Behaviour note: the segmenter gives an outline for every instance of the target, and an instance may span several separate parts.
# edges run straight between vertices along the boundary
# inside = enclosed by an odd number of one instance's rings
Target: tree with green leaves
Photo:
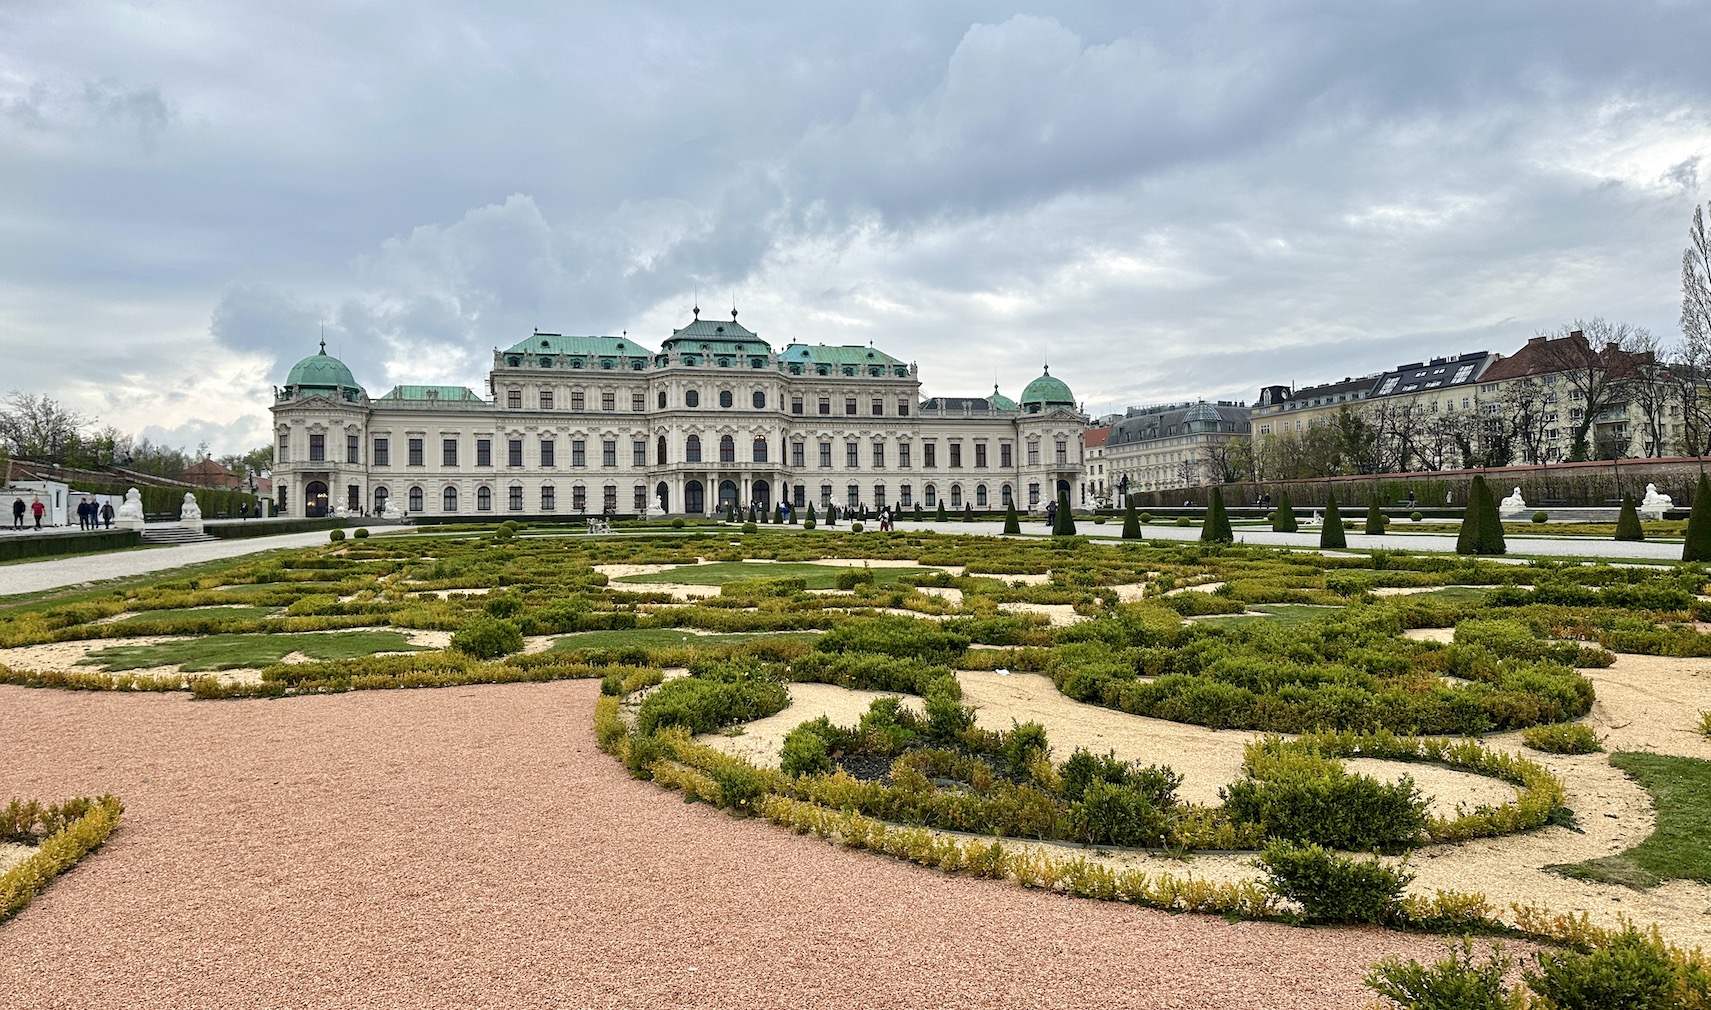
[[[1122,539],[1138,540],[1143,538],[1139,521],[1132,498],[1130,497],[1126,506],[1122,534]]]
[[[1383,535],[1385,531],[1385,520],[1380,507],[1378,494],[1375,490],[1369,497],[1369,507],[1365,518],[1364,533],[1371,535]]]
[[[1345,529],[1338,508],[1334,491],[1329,496],[1324,513],[1320,539],[1320,548],[1340,549],[1347,546]]]
[[[1226,512],[1220,488],[1214,487],[1211,492],[1210,501],[1203,524],[1200,537],[1201,542],[1226,543],[1233,543],[1234,539],[1233,532]]]
[[[1053,531],[1053,536],[1072,536],[1076,534],[1076,528],[1071,510],[1067,491],[1060,491],[1058,500]]]
[[[1277,501],[1277,505],[1272,517],[1272,531],[1277,532],[1297,532],[1299,527],[1287,490],[1280,490]]]
[[[1617,541],[1639,542],[1645,539],[1644,530],[1630,493],[1624,493],[1613,539]]]
[[[1019,518],[1012,498],[1007,504],[1006,516],[1003,530],[1003,534],[1020,534]]]
[[[1692,500],[1682,557],[1683,562],[1711,561],[1711,486],[1705,475],[1701,474]]]

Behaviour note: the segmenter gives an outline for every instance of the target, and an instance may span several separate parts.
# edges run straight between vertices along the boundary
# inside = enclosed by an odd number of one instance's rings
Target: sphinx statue
[[[1648,483],[1645,496],[1637,511],[1643,516],[1654,519],[1661,519],[1666,511],[1674,507],[1671,496],[1659,492],[1654,483]]]
[[[1516,485],[1511,495],[1503,499],[1499,505],[1499,513],[1507,515],[1516,514],[1525,511],[1527,507],[1520,488]]]

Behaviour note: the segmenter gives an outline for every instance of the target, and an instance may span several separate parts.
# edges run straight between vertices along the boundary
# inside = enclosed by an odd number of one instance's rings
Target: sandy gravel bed
[[[1024,602],[1003,602],[998,604],[998,609],[1014,613],[1036,614],[1046,616],[1054,627],[1063,627],[1083,621],[1088,618],[1076,613],[1072,605],[1039,604]]]
[[[775,767],[780,764],[784,738],[787,733],[803,722],[825,716],[836,726],[854,726],[868,709],[873,700],[883,697],[901,697],[905,707],[920,714],[922,702],[918,697],[898,695],[882,692],[851,690],[827,684],[795,683],[789,685],[790,705],[774,715],[745,724],[741,735],[729,736],[717,732],[697,736],[699,741],[760,764]]]
[[[595,750],[589,727],[596,684],[571,682],[361,693],[280,701],[194,703],[172,696],[114,696],[0,688],[0,708],[13,714],[0,795],[64,796],[112,790],[127,802],[126,820],[111,841],[0,930],[0,1006],[605,1007],[793,1008],[806,1006],[965,1007],[1316,1008],[1361,1006],[1366,966],[1384,954],[1436,957],[1440,941],[1373,930],[1307,930],[1075,900],[932,871],[840,848],[662,794]]]
[[[4,873],[13,866],[27,858],[36,850],[32,847],[19,844],[0,843],[0,873]]]

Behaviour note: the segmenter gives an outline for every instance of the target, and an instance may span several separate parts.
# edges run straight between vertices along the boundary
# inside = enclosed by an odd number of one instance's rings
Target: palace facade
[[[467,387],[402,385],[371,399],[342,362],[322,351],[297,363],[276,393],[274,483],[279,512],[293,517],[353,513],[520,517],[585,514],[713,515],[734,506],[849,506],[1000,509],[1013,499],[1019,510],[1038,509],[1064,490],[1073,504],[1082,501],[1084,419],[1067,385],[1047,372],[1028,384],[1019,403],[1001,395],[921,400],[917,367],[869,346],[790,344],[779,350],[738,323],[734,309],[730,321],[696,319],[652,350],[630,338],[540,333],[494,353],[486,399]]]

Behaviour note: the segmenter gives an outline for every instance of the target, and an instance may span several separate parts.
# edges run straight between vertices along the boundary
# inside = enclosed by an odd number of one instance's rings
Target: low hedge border
[[[73,534],[59,534],[35,537],[23,537],[0,539],[0,562],[11,561],[31,557],[43,557],[124,549],[139,546],[141,542],[141,532],[134,530],[113,530]]]
[[[93,800],[84,814],[40,842],[35,852],[0,876],[0,924],[21,911],[57,877],[76,865],[83,857],[101,846],[117,827],[124,807],[116,797],[103,795]]]

